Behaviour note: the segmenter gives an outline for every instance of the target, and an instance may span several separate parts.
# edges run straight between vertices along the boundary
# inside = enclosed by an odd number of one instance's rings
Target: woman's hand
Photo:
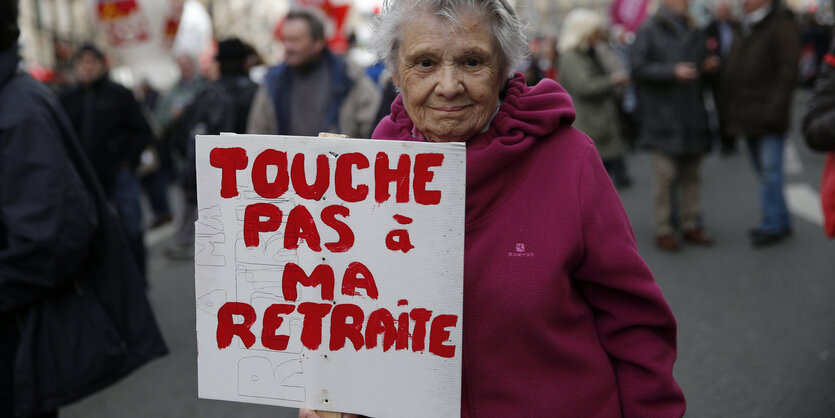
[[[309,409],[299,409],[299,418],[358,418],[358,414],[341,413],[337,412],[321,411],[316,411]]]

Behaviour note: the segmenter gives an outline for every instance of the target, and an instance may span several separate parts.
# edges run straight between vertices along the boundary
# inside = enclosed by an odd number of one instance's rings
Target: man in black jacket
[[[165,353],[166,349],[142,290],[142,281],[94,174],[79,147],[66,116],[52,93],[21,70],[17,47],[17,0],[0,1],[0,417],[31,416],[55,416],[56,409],[112,382],[149,360]],[[76,289],[83,288],[102,301],[101,306],[89,306],[82,311],[63,310],[60,317],[45,317],[47,301],[75,301]],[[71,333],[81,327],[107,336],[111,344],[102,344],[87,333],[70,334],[40,326],[45,322],[60,324]],[[48,330],[60,344],[48,348],[32,335]],[[100,324],[112,324],[112,330],[101,329]],[[102,350],[110,354],[100,357]]]
[[[662,0],[657,14],[650,18],[642,25],[630,50],[631,74],[636,84],[641,144],[650,149],[654,179],[653,198],[657,248],[666,251],[675,251],[681,248],[671,219],[675,186],[680,190],[680,223],[683,240],[698,245],[709,245],[714,242],[700,223],[701,207],[701,184],[700,175],[702,158],[710,149],[711,141],[702,92],[702,79],[705,73],[715,72],[719,63],[716,57],[706,57],[705,43],[702,35],[695,27],[688,15],[689,0]]]
[[[76,52],[75,68],[78,85],[70,89],[62,96],[61,101],[70,119],[83,148],[87,154],[109,199],[116,209],[140,269],[145,272],[145,252],[143,238],[142,216],[139,198],[140,194],[139,182],[134,172],[141,154],[152,138],[152,132],[137,101],[130,90],[110,80],[104,55],[98,48],[91,44],[85,44]]]
[[[60,277],[60,272],[77,268],[86,253],[88,243],[97,224],[92,198],[62,149],[62,142],[49,112],[41,107],[43,100],[53,100],[42,86],[19,72],[16,43],[18,32],[14,21],[6,21],[7,16],[16,15],[16,1],[2,2],[0,8],[13,10],[0,10],[0,115],[0,417],[12,417],[14,404],[14,359],[20,338],[17,321],[18,314],[59,284],[51,278]]]

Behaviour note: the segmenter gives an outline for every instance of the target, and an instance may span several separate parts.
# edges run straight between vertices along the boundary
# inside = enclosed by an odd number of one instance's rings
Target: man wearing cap
[[[139,198],[140,190],[139,182],[134,172],[141,154],[152,138],[152,132],[132,92],[109,79],[107,66],[103,52],[93,44],[85,44],[77,50],[74,62],[77,85],[69,89],[61,98],[61,102],[68,115],[82,147],[88,156],[109,200],[117,210],[120,222],[127,237],[137,263],[144,275],[145,269],[145,252],[143,238],[142,217]]]
[[[327,48],[322,21],[312,12],[305,10],[294,10],[288,14],[283,25],[282,32],[286,56],[285,62],[269,70],[261,87],[256,94],[249,116],[247,128],[248,133],[315,136],[320,132],[340,133],[352,137],[365,138],[369,136],[376,121],[376,113],[380,100],[380,94],[377,88],[361,69],[348,61],[331,53]]]

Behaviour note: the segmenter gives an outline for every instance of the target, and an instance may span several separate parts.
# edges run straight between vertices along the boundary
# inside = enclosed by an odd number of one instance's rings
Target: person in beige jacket
[[[283,63],[270,69],[254,98],[248,118],[247,133],[314,136],[321,132],[337,133],[357,138],[368,138],[376,122],[376,115],[380,100],[380,91],[358,66],[330,52],[327,48],[322,21],[309,10],[294,10],[287,15],[282,32],[287,57]]]

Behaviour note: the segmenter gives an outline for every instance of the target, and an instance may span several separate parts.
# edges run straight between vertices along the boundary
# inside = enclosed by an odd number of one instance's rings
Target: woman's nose
[[[460,75],[454,67],[448,66],[443,66],[438,73],[439,78],[435,87],[435,94],[439,95],[446,98],[452,98],[464,92],[463,84],[460,79]]]

